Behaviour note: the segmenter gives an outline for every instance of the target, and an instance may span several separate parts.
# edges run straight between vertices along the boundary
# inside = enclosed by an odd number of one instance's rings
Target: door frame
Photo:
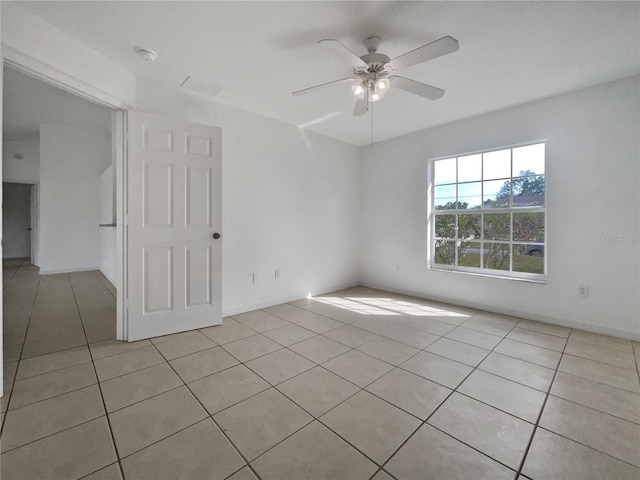
[[[20,52],[3,44],[0,56],[2,67],[7,66],[15,70],[92,102],[108,108],[112,110],[112,157],[115,165],[116,205],[115,213],[117,242],[117,292],[116,339],[121,340],[127,340],[127,296],[126,273],[127,269],[126,228],[127,217],[126,212],[126,176],[127,156],[126,139],[127,125],[127,110],[134,107],[123,100],[103,91],[99,88]],[[0,99],[4,96],[2,77],[2,71],[0,71]],[[0,380],[2,377],[2,347],[0,343]],[[0,308],[0,333],[3,323],[2,311]],[[0,186],[2,179],[2,172],[0,167]],[[0,105],[0,120],[3,112]],[[2,280],[0,276],[0,289],[2,289]],[[3,249],[0,245],[0,255]]]
[[[31,260],[32,264],[37,266],[38,258],[39,223],[39,181],[31,184],[30,194],[31,200]]]

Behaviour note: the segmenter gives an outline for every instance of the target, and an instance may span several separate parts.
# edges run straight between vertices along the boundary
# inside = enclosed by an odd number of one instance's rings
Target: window
[[[519,146],[432,161],[430,212],[430,239],[431,245],[430,268],[536,280],[544,280],[546,274],[545,259],[545,223],[546,219],[545,184],[545,142]]]

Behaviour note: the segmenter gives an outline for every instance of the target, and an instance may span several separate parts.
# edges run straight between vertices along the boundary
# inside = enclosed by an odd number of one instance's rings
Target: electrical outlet
[[[401,267],[401,264],[400,263],[396,263],[396,271],[400,271]]]
[[[274,279],[277,280],[278,280],[280,276],[280,271],[278,267],[276,270],[275,268],[274,275]]]
[[[258,284],[259,282],[259,274],[257,273],[252,273],[252,283],[254,284]]]
[[[589,286],[585,285],[579,285],[578,288],[578,296],[584,298],[588,298],[589,294]]]

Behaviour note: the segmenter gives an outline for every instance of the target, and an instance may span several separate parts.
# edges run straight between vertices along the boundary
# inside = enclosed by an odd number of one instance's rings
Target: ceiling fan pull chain
[[[372,101],[370,105],[371,107],[371,128],[370,126],[371,132],[371,145],[373,145],[374,131],[374,106]]]

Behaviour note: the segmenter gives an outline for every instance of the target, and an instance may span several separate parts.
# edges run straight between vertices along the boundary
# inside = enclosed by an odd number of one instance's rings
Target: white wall
[[[80,89],[90,92],[91,96],[102,101],[111,102],[123,107],[135,104],[135,76],[123,67],[112,61],[56,27],[44,21],[16,3],[3,1],[0,5],[1,11],[1,27],[2,55],[10,62],[18,61],[28,69],[34,69],[59,78],[64,77],[68,89]]]
[[[221,127],[223,131],[222,203],[223,215],[223,311],[226,315],[300,298],[310,293],[326,292],[358,283],[358,253],[359,171],[357,148],[316,134],[302,132],[296,127],[212,102],[204,98],[165,89],[149,83],[141,83],[137,91],[138,109],[153,113]],[[252,284],[252,273],[258,273],[260,283]],[[275,268],[280,268],[280,279],[274,280]]]
[[[102,226],[99,230],[99,260],[100,270],[109,280],[112,284],[117,285],[117,234],[115,226]],[[103,225],[107,225],[115,223],[114,201],[114,169],[112,164],[101,175],[99,179],[99,223]]]
[[[109,140],[70,127],[59,125],[42,125],[40,129],[40,199],[39,262],[42,274],[64,271],[98,269],[100,262],[99,211],[99,176],[111,162],[111,146]]]
[[[29,258],[31,255],[31,243],[30,239],[31,233],[29,229],[31,226],[31,185],[25,184],[8,183],[3,182],[2,198],[3,202],[2,208],[3,258]]]
[[[640,120],[639,77],[619,81],[489,114],[395,139],[363,149],[361,153],[361,281],[367,285],[524,317],[584,328],[589,330],[640,338],[640,232],[638,210],[640,203],[640,153],[639,138]],[[547,140],[547,227],[548,284],[538,284],[427,270],[426,188],[428,159],[534,140]],[[590,293],[587,299],[577,297],[578,284],[589,285]],[[396,272],[396,263],[401,263],[401,270]]]
[[[4,182],[29,183],[37,183],[39,180],[39,170],[40,166],[39,153],[39,140],[30,140],[28,141],[4,141],[2,150],[3,154],[2,159],[2,177]],[[18,160],[13,157],[17,154],[21,154],[23,158]]]
[[[104,227],[99,229],[99,269],[110,282],[115,286],[117,286],[117,235],[115,227]]]

